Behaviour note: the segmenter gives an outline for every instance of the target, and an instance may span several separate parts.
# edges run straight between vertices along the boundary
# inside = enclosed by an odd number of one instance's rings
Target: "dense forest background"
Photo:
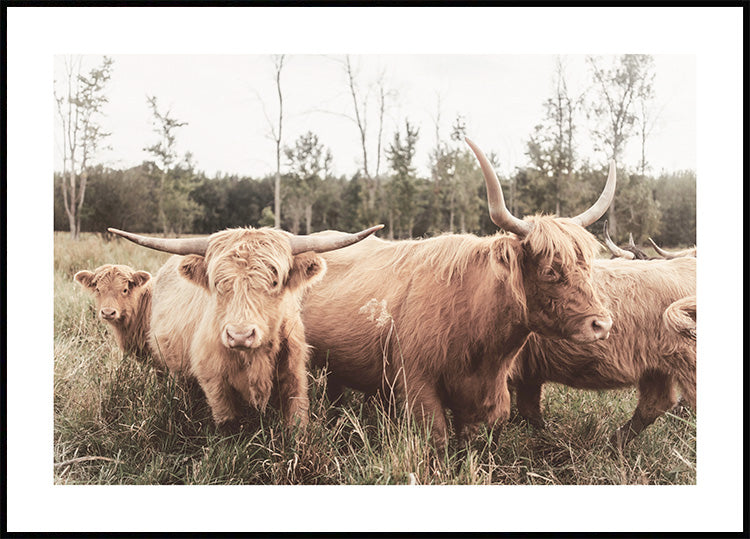
[[[391,223],[390,215],[399,205],[411,224],[411,229],[391,225],[388,230],[395,238],[426,237],[449,231],[451,215],[449,200],[457,194],[452,186],[445,186],[429,178],[412,178],[410,183],[400,186],[397,179],[391,181],[380,195],[379,218],[373,221],[365,219],[362,212],[364,183],[361,176],[348,177],[320,177],[312,204],[311,231],[331,229],[355,231],[376,222]],[[622,237],[632,232],[636,241],[642,242],[649,236],[665,246],[694,244],[696,231],[695,190],[696,179],[694,171],[681,171],[654,177],[638,175],[618,169],[617,209]],[[225,175],[213,179],[187,166],[176,171],[191,183],[183,198],[184,208],[175,208],[177,233],[208,234],[228,227],[243,226],[273,226],[274,177],[254,178]],[[126,170],[114,170],[96,166],[90,172],[85,204],[82,209],[81,230],[104,233],[109,226],[146,234],[160,231],[156,198],[161,171],[155,164],[148,162]],[[516,215],[555,211],[534,168],[518,170],[513,178],[501,179],[508,203]],[[479,170],[466,154],[473,186],[468,191],[458,218],[454,215],[454,231],[485,235],[495,233],[497,228],[489,219],[484,184]],[[583,165],[574,175],[571,185],[576,196],[563,200],[564,215],[571,215],[595,201],[606,179],[606,170]],[[55,230],[69,230],[62,201],[61,175],[55,174]],[[282,215],[282,228],[293,231],[295,222],[294,214]],[[294,185],[295,177],[285,173],[282,177],[282,185]],[[596,234],[601,233],[601,222],[589,227]],[[515,190],[514,200],[507,194]]]

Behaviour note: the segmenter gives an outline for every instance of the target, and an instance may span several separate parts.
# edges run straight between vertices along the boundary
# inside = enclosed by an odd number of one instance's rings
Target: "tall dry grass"
[[[543,433],[534,431],[514,416],[509,424],[493,432],[484,427],[468,445],[452,438],[445,452],[437,455],[424,431],[401,412],[389,413],[384,403],[347,391],[342,405],[333,407],[325,398],[325,373],[310,372],[311,420],[306,431],[287,434],[277,411],[269,407],[264,415],[248,408],[240,433],[228,437],[217,433],[200,387],[159,375],[148,365],[122,355],[107,327],[96,319],[92,298],[73,281],[74,272],[107,263],[127,264],[154,273],[169,255],[140,248],[120,240],[108,242],[87,233],[76,243],[65,234],[56,234],[54,268],[55,297],[54,318],[54,481],[59,484],[692,484],[696,481],[696,417],[667,415],[648,428],[621,454],[613,453],[606,443],[613,430],[629,418],[637,402],[636,390],[585,392],[549,384],[542,399],[549,426]]]

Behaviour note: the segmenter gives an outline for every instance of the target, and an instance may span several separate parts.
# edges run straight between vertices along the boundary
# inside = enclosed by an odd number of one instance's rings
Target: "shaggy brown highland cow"
[[[115,265],[107,264],[96,268],[93,272],[85,270],[76,273],[74,279],[87,290],[94,294],[98,316],[112,327],[119,346],[124,353],[131,354],[140,359],[145,359],[149,345],[147,340],[151,310],[151,275],[145,271],[138,271],[126,265]]]
[[[228,229],[203,238],[177,239],[150,238],[111,229],[111,231],[144,246],[186,256],[172,256],[162,267],[153,280],[153,291],[150,344],[153,355],[171,371],[196,378],[204,392],[217,425],[232,431],[238,426],[241,404],[236,397],[261,410],[265,408],[275,384],[286,425],[307,424],[308,402],[306,369],[308,350],[300,317],[300,300],[302,292],[322,277],[326,268],[325,261],[315,253],[344,247],[360,240],[383,226],[377,226],[357,234],[333,234],[324,239],[298,236],[269,228],[257,229],[248,228]]]
[[[597,220],[607,210],[615,191],[615,168],[612,162],[604,193],[592,208],[572,219],[538,215],[521,221],[506,209],[500,184],[487,158],[474,144],[467,140],[480,162],[487,186],[491,220],[509,232],[487,237],[468,235],[447,235],[425,240],[388,242],[373,237],[352,248],[323,255],[329,267],[325,278],[307,294],[302,311],[308,343],[314,347],[313,364],[329,367],[328,387],[334,399],[344,385],[370,393],[380,391],[397,397],[430,429],[436,446],[443,446],[449,433],[444,410],[451,409],[459,433],[481,422],[493,423],[507,419],[511,408],[506,378],[514,356],[532,331],[585,343],[606,338],[613,322],[591,285],[591,260],[600,246],[583,227]]]
[[[511,384],[516,387],[518,412],[535,426],[544,426],[539,402],[544,382],[555,382],[581,389],[610,389],[637,386],[640,394],[634,416],[613,435],[612,444],[621,448],[657,418],[676,404],[674,385],[679,386],[684,400],[694,408],[696,397],[696,357],[695,342],[675,333],[674,325],[663,317],[674,318],[671,314],[682,305],[672,303],[696,292],[696,258],[679,258],[672,260],[595,260],[593,266],[594,288],[615,321],[608,340],[589,343],[575,343],[532,334],[516,358],[511,375]]]

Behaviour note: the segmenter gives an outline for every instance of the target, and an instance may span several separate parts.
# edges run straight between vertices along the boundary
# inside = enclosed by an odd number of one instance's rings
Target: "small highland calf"
[[[117,265],[105,264],[92,271],[83,270],[76,273],[74,279],[94,295],[99,317],[113,328],[118,344],[124,353],[131,354],[140,359],[144,359],[148,352],[148,336],[151,311],[152,292],[151,287],[151,276],[148,272],[136,270],[126,265]]]
[[[286,425],[306,425],[308,417],[307,363],[309,352],[300,315],[302,296],[305,290],[321,278],[326,270],[325,260],[315,253],[340,248],[359,241],[383,226],[377,226],[357,234],[330,234],[325,239],[298,236],[268,228],[258,229],[246,228],[228,229],[203,238],[171,239],[151,238],[109,229],[113,232],[144,246],[185,256],[172,256],[154,277],[150,345],[155,359],[171,371],[197,379],[207,398],[216,425],[224,430],[237,430],[243,402],[264,411],[274,389],[278,392],[279,403]]]

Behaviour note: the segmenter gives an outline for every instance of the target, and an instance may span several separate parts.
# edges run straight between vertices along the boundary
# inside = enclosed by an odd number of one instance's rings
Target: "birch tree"
[[[285,55],[273,55],[271,59],[273,63],[273,72],[274,76],[276,93],[278,98],[278,121],[274,122],[269,115],[264,101],[256,91],[256,96],[261,104],[268,128],[268,137],[273,140],[276,148],[276,171],[274,179],[274,227],[278,229],[281,228],[281,205],[282,201],[281,184],[282,133],[283,119],[283,96],[281,82],[281,76],[285,63]]]
[[[62,89],[56,82],[53,92],[62,133],[63,173],[62,191],[65,211],[69,222],[69,229],[73,238],[78,240],[81,229],[81,210],[84,203],[89,170],[98,149],[103,141],[110,134],[103,131],[99,123],[103,106],[109,101],[103,90],[111,77],[113,60],[105,56],[100,65],[91,69],[88,74],[82,74],[82,58],[67,57],[63,60],[65,73]]]
[[[157,135],[157,142],[143,149],[153,155],[159,168],[159,186],[157,192],[157,204],[159,219],[163,234],[167,235],[176,230],[180,231],[194,209],[194,204],[189,198],[190,174],[183,174],[184,170],[177,170],[176,130],[188,124],[171,117],[171,110],[160,111],[156,96],[147,96],[147,101],[152,111],[153,117],[153,130]],[[190,154],[186,154],[186,171],[193,170],[190,161]]]
[[[366,186],[366,196],[364,202],[364,222],[373,223],[377,216],[376,203],[381,181],[380,171],[382,152],[382,142],[387,102],[395,93],[386,89],[384,72],[380,74],[374,85],[377,107],[376,111],[377,131],[375,138],[376,151],[374,158],[374,170],[372,166],[373,155],[368,154],[368,145],[372,143],[371,134],[368,130],[368,105],[372,93],[362,89],[358,73],[352,65],[351,58],[347,55],[344,61],[344,69],[347,79],[348,89],[352,98],[353,116],[345,115],[357,125],[362,152],[362,171]]]
[[[592,70],[597,89],[590,110],[598,124],[592,133],[601,150],[605,151],[607,159],[614,159],[620,166],[622,154],[628,139],[634,135],[636,122],[635,105],[639,98],[651,91],[652,87],[654,63],[651,55],[623,55],[616,58],[610,66],[604,66],[600,58],[588,57],[587,60]],[[617,233],[617,223],[615,201],[613,201],[608,210],[609,227],[611,235],[615,237]]]

